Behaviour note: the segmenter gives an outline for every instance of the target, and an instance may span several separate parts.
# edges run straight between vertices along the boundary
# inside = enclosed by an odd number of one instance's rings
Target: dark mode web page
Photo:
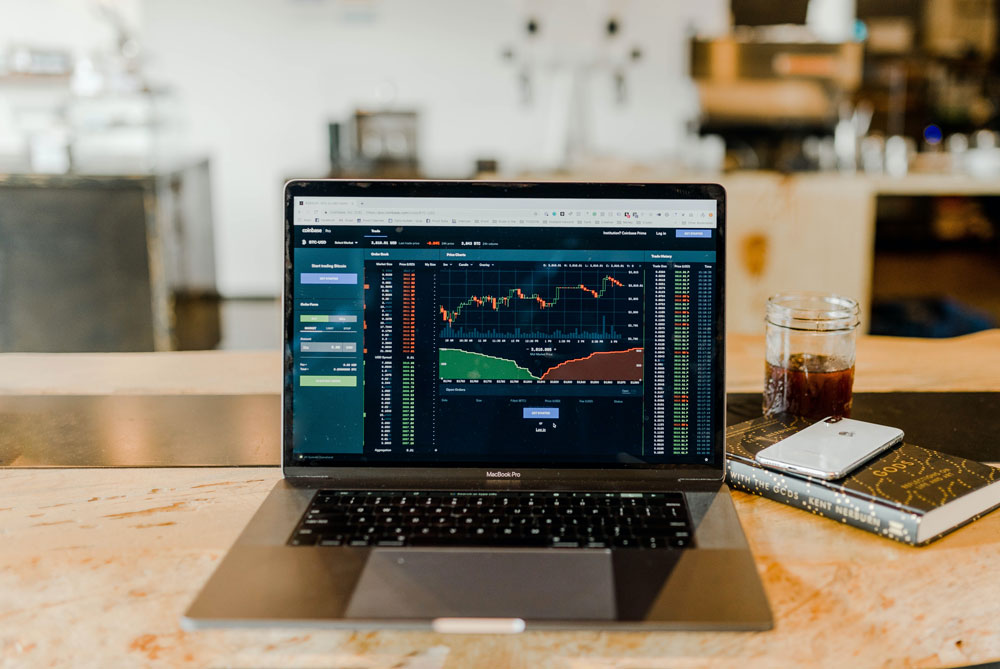
[[[292,237],[293,277],[286,299],[291,307],[293,458],[374,465],[402,463],[544,465],[711,463],[714,402],[712,371],[716,281],[716,212],[714,200],[648,200],[301,197],[295,200]]]

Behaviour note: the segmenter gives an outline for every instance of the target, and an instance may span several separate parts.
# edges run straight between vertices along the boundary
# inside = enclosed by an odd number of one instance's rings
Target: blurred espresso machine
[[[822,168],[814,155],[807,155],[810,139],[832,136],[862,81],[863,44],[855,39],[853,2],[836,0],[790,0],[786,2],[751,0],[732,0],[734,27],[729,36],[691,40],[691,74],[696,83],[701,107],[700,134],[722,135],[728,150],[727,162],[729,168],[795,170]]]

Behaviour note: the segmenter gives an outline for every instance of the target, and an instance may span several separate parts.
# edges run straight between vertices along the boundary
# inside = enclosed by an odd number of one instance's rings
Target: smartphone
[[[865,462],[902,441],[904,434],[901,429],[839,417],[828,417],[758,452],[754,459],[761,465],[780,470],[826,480],[841,478]]]

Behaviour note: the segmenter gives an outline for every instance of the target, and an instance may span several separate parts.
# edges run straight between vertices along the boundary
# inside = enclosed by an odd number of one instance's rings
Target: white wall
[[[675,151],[694,96],[685,76],[688,32],[724,30],[729,0],[369,0],[118,0],[129,18],[139,23],[151,80],[175,91],[188,149],[211,157],[219,289],[226,295],[272,295],[279,292],[281,273],[281,186],[286,178],[324,175],[327,165],[327,122],[346,119],[355,108],[393,106],[421,111],[421,164],[431,176],[468,176],[477,157],[497,158],[504,172],[543,167],[542,147],[553,145],[552,122],[563,117],[551,102],[557,83],[551,63],[599,52],[621,61],[628,46],[640,46],[644,56],[626,69],[630,96],[625,106],[614,103],[610,72],[600,69],[591,77],[589,114],[592,148],[599,153],[639,159],[660,159]],[[12,40],[38,44],[111,45],[111,32],[97,20],[88,0],[0,0],[0,49]],[[515,67],[499,55],[509,45],[526,54],[522,28],[529,12],[543,27],[531,50],[541,65],[534,73],[535,104],[521,106]],[[610,47],[602,29],[608,15],[619,16],[623,33]]]
[[[540,39],[570,32],[600,41],[604,17],[610,10],[622,17],[622,44],[639,44],[646,57],[628,70],[631,98],[624,108],[612,103],[610,75],[594,76],[594,147],[627,156],[650,157],[676,150],[686,90],[686,33],[694,27],[715,31],[727,21],[728,1],[637,0],[620,2],[569,0],[522,2],[485,0],[142,0],[143,28],[154,77],[175,87],[187,116],[190,141],[210,154],[213,166],[219,288],[227,295],[275,295],[280,286],[281,185],[286,178],[323,175],[327,166],[326,123],[348,117],[355,107],[384,105],[388,96],[396,106],[421,111],[421,162],[431,175],[468,176],[477,157],[496,157],[507,171],[531,166],[545,139],[550,78],[543,72],[536,83],[536,105],[520,106],[515,69],[499,57],[505,45],[519,45],[526,10],[538,16],[543,28]]]

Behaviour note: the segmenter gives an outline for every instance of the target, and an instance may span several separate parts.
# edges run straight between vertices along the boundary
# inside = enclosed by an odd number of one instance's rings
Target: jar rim
[[[768,298],[766,310],[766,321],[775,325],[792,329],[813,331],[852,330],[860,324],[859,305],[855,299],[835,294],[807,291],[788,291],[778,293]]]

